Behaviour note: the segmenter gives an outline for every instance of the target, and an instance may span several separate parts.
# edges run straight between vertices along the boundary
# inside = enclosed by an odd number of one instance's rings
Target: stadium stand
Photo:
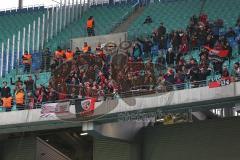
[[[240,2],[238,1],[231,0],[227,1],[223,0],[206,0],[206,2],[204,6],[203,12],[207,13],[207,14],[209,17],[210,21],[218,19],[220,19],[224,20],[224,23],[226,27],[232,27],[236,25],[236,20],[238,17],[239,16],[238,7],[240,4]]]
[[[165,3],[160,2],[156,2],[147,6],[146,7],[142,15],[138,17],[137,21],[132,22],[132,24],[128,30],[129,36],[130,38],[134,38],[139,36],[146,35],[144,36],[151,34],[154,29],[156,29],[156,27],[160,25],[160,22],[164,23],[164,24],[167,28],[168,32],[169,32],[176,29],[184,29],[187,27],[189,19],[192,15],[198,15],[200,12],[201,6],[201,2],[200,0],[194,1],[196,0],[190,0],[186,1],[177,1]],[[143,25],[144,19],[148,16],[150,16],[153,20],[154,21],[150,24]]]
[[[2,60],[3,62],[3,75],[5,74],[4,70],[11,68],[11,69],[16,65],[18,64],[19,60],[18,53],[17,53],[18,47],[18,41],[19,43],[19,50],[21,51],[23,48],[22,40],[23,38],[23,28],[25,28],[25,37],[26,41],[28,38],[27,36],[29,24],[31,24],[31,27],[33,27],[33,23],[35,20],[35,24],[37,27],[38,17],[42,18],[43,14],[46,14],[46,10],[43,6],[41,7],[27,8],[21,9],[16,11],[16,10],[11,11],[1,12],[0,21],[1,21],[0,32],[1,37],[0,40],[1,44],[0,46],[0,50],[2,50],[2,43],[5,43],[4,47],[4,51],[6,54],[8,49],[8,60],[5,55]],[[12,47],[13,43],[12,38],[13,40],[13,35],[15,35],[15,46],[14,51]],[[35,33],[35,37],[34,41],[36,44],[37,38],[37,32],[38,30],[36,28]],[[26,42],[24,46],[26,50],[28,48],[28,44]],[[20,30],[21,31],[20,35],[21,39],[18,40],[18,35]],[[8,39],[10,40],[9,47],[10,48],[6,49],[8,44]],[[33,41],[30,41],[30,45],[32,48],[32,45]],[[11,60],[14,55],[14,60],[12,63]],[[34,56],[34,60],[38,58]],[[34,66],[38,64],[36,63],[35,62]],[[41,30],[42,26],[40,26]],[[31,32],[31,36],[32,38],[32,34]],[[22,51],[21,53],[19,53],[21,55]]]
[[[18,12],[11,14],[2,15],[0,18],[2,18],[3,23],[1,31],[3,36],[1,38],[5,45],[4,48],[8,47],[7,46],[7,41],[9,37],[10,43],[8,61],[5,55],[4,57],[3,64],[3,76],[8,68],[12,68],[19,64],[19,60],[17,59],[17,55],[20,54],[21,56],[23,49],[28,50],[28,27],[30,23],[32,29],[34,20],[35,22],[35,38],[32,40],[33,32],[31,28],[30,37],[29,52],[31,52],[34,63],[33,64],[33,69],[35,70],[40,68],[40,62],[41,56],[38,49],[43,48],[42,43],[46,47],[50,47],[50,50],[56,50],[57,46],[61,46],[65,48],[69,47],[69,39],[81,36],[86,36],[86,28],[85,23],[87,19],[91,15],[95,17],[96,21],[98,22],[95,28],[97,35],[107,34],[111,32],[112,29],[120,23],[133,11],[133,7],[134,3],[126,3],[117,3],[114,5],[109,6],[107,5],[94,5],[85,12],[82,17],[78,17],[72,21],[67,19],[66,29],[63,26],[61,32],[59,26],[60,20],[60,16],[57,23],[54,17],[53,23],[51,17],[53,9],[55,13],[57,8],[48,8],[48,11],[42,7],[38,10],[29,9],[29,11],[23,12]],[[38,32],[37,28],[38,24],[38,17],[40,17],[40,33],[41,33],[43,25],[42,23],[43,19],[43,14],[45,14],[45,32],[48,31],[44,35],[40,34],[38,42]],[[18,31],[21,31],[20,47],[19,49],[21,53],[18,53],[17,49],[17,45]],[[15,45],[14,54],[12,54],[12,36],[15,35]],[[23,29],[25,26],[25,42],[24,49],[22,44],[23,34]],[[14,61],[12,66],[11,59],[12,61],[12,55],[14,55]],[[2,29],[7,26],[11,28],[8,30]],[[47,15],[49,12],[49,22],[47,22]],[[32,48],[33,41],[35,44],[35,48]],[[13,24],[19,24],[16,28]],[[71,16],[71,20],[73,16],[71,11]],[[64,21],[64,16],[61,20]],[[51,34],[53,31],[53,37]],[[56,22],[57,24],[58,27],[56,27]],[[48,36],[46,40],[46,35]],[[2,46],[1,44],[0,50]],[[6,50],[3,52],[7,52]],[[55,27],[57,30],[56,32]],[[39,42],[39,44],[36,43]]]
[[[31,8],[27,9],[23,9],[15,11],[15,10],[11,12],[10,11],[6,12],[1,12],[0,19],[1,23],[0,30],[1,37],[0,40],[2,42],[6,42],[7,39],[12,37],[13,33],[17,35],[18,31],[22,29],[24,27],[28,27],[28,24],[32,23],[35,20],[37,20],[37,18],[42,16],[45,12],[46,11],[43,6],[41,7]],[[7,30],[5,29],[8,28]]]
[[[55,50],[59,45],[63,46],[65,48],[70,45],[69,44],[69,40],[73,38],[79,37],[83,37],[87,36],[86,31],[86,20],[91,16],[93,16],[96,22],[96,28],[95,26],[96,34],[98,35],[109,34],[114,27],[127,17],[130,13],[132,8],[132,4],[117,4],[119,5],[107,6],[93,6],[86,11],[81,19],[80,19],[68,26],[65,30],[60,33],[46,44],[45,46],[50,48],[51,50]]]
[[[54,159],[76,160],[80,159],[93,160],[129,160],[182,159],[213,160],[238,159],[239,154],[236,148],[240,147],[237,137],[240,132],[239,121],[240,109],[239,101],[240,93],[240,20],[238,8],[240,2],[233,0],[164,0],[155,1],[141,0],[137,2],[120,2],[113,4],[99,4],[88,7],[83,5],[79,17],[72,11],[80,6],[73,5],[67,8],[67,25],[60,30],[58,26],[52,26],[61,23],[60,17],[46,23],[45,31],[39,34],[44,37],[39,49],[26,51],[17,65],[4,73],[0,80],[0,142],[0,159],[8,160],[21,159],[28,160],[37,159],[41,160]],[[134,7],[139,7],[140,11],[135,16],[127,32],[114,34],[117,29],[138,10]],[[89,16],[93,16],[96,35],[88,35],[86,28]],[[45,9],[26,23],[30,24],[44,13],[48,14],[52,11],[58,14],[60,9],[49,8],[46,13]],[[0,57],[4,55],[1,65],[6,70],[6,48]],[[47,31],[53,31],[53,37],[49,36]],[[12,54],[7,57],[10,63]],[[7,12],[2,16],[9,16]],[[119,44],[115,37],[119,37]],[[17,31],[25,26],[23,24]],[[76,43],[72,45],[75,39]]]
[[[130,38],[133,33],[135,37],[129,50],[126,51],[126,56],[120,57],[111,56],[105,49],[100,46],[92,46],[91,50],[82,48],[73,55],[71,50],[66,50],[66,42],[71,38],[81,35],[86,36],[86,32],[84,28],[87,19],[91,14],[97,23],[96,31],[99,35],[103,34],[110,33],[116,23],[121,22],[124,18],[121,14],[126,13],[126,15],[131,12],[131,5],[122,4],[115,6],[93,6],[86,12],[80,20],[71,24],[65,29],[50,41],[46,44],[53,49],[59,45],[64,47],[63,51],[60,49],[52,53],[53,59],[47,70],[51,69],[51,73],[48,72],[39,74],[35,80],[37,83],[35,94],[36,102],[40,104],[49,100],[62,100],[70,98],[78,98],[93,97],[103,100],[109,97],[127,96],[129,91],[138,89],[146,91],[156,90],[162,92],[212,85],[211,81],[234,81],[238,80],[239,74],[239,58],[238,54],[239,40],[239,23],[234,30],[219,32],[226,24],[212,23],[215,19],[208,19],[207,11],[198,15],[202,9],[201,1],[197,1],[189,0],[187,4],[182,1],[178,1],[166,3],[161,3],[157,2],[146,7],[144,13],[133,24],[129,30]],[[146,16],[150,16],[154,21],[148,26],[148,30],[145,30],[143,23]],[[137,29],[137,26],[141,26],[137,33],[131,32],[131,28]],[[89,69],[79,69],[83,64],[88,64]],[[6,76],[7,81],[17,73],[13,73]],[[15,87],[22,89],[23,83]],[[113,66],[120,62],[121,67]],[[27,75],[22,75],[22,79],[26,79]],[[209,6],[208,1],[203,6]],[[191,6],[193,10],[187,10]],[[127,59],[127,63],[121,61]],[[160,22],[164,22],[159,27]],[[65,43],[60,42],[61,40]]]

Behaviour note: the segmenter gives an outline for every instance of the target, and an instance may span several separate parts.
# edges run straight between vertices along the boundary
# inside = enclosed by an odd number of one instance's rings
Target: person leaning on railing
[[[15,85],[14,92],[15,93],[18,88],[22,85],[23,85],[23,80],[22,82],[21,77],[18,77],[16,82],[13,82],[11,77],[10,79],[10,83],[11,85]]]
[[[13,100],[11,94],[10,87],[7,86],[7,82],[5,81],[3,82],[3,86],[4,87],[0,88],[1,97],[1,101],[3,109],[7,112],[11,111],[13,104]]]
[[[18,88],[20,89],[16,90],[15,97],[15,101],[17,110],[24,110],[25,108],[25,93],[23,89],[24,88]]]
[[[62,48],[60,47],[59,46],[55,52],[54,58],[57,62],[61,64],[64,60],[65,58],[65,54],[64,50],[60,49]]]
[[[84,44],[82,48],[83,53],[86,53],[91,52],[91,46],[89,46],[87,42],[84,42]]]
[[[68,48],[65,53],[66,60],[68,61],[73,59],[74,57],[74,52],[72,52],[70,48]]]
[[[28,92],[27,95],[25,103],[26,101],[25,106],[25,108],[28,109],[34,109],[35,107],[36,99],[35,95],[31,92]]]

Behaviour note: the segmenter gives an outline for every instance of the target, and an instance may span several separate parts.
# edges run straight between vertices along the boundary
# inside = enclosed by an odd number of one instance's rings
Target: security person
[[[5,108],[6,113],[7,112],[11,111],[13,104],[12,100],[13,100],[11,96],[7,97],[5,97],[1,98],[2,102],[2,107]]]
[[[24,70],[24,72],[29,73],[31,68],[32,59],[32,55],[29,53],[27,52],[29,51],[25,51],[23,56],[22,57],[22,61],[25,67]]]
[[[93,16],[90,16],[87,21],[87,31],[89,38],[91,36],[95,36],[95,33],[94,29],[95,25],[94,24],[94,20]]]
[[[68,48],[65,54],[66,60],[69,61],[67,60],[72,60],[74,56],[74,53],[69,49],[71,48]]]
[[[82,48],[83,53],[86,53],[91,51],[91,47],[89,46],[87,42],[84,42],[84,44]]]
[[[24,110],[25,106],[25,94],[23,89],[22,88],[18,90],[17,90],[15,94],[15,98],[16,106],[17,110]]]
[[[55,59],[58,60],[62,61],[65,57],[65,53],[64,50],[60,49],[62,48],[60,47],[59,46],[55,52]]]

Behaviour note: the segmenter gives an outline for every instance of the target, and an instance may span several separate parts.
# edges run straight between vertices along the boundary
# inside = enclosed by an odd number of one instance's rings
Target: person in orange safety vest
[[[65,54],[64,50],[60,49],[62,48],[60,47],[59,46],[55,52],[55,59],[59,60],[63,60],[65,58]]]
[[[71,51],[70,48],[68,48],[65,54],[66,60],[69,61],[67,60],[72,60],[74,56],[74,52]]]
[[[31,68],[32,60],[32,56],[29,52],[28,54],[28,51],[25,51],[22,57],[22,63],[23,63],[25,67],[24,68],[24,72],[29,73]]]
[[[86,43],[88,42],[84,42],[84,46],[82,48],[83,53],[86,53],[91,51],[91,47]]]
[[[8,98],[5,97],[1,99],[2,101],[2,105],[4,109],[5,107],[6,112],[7,112],[11,111],[12,107],[12,97],[6,97]]]
[[[10,87],[7,86],[7,82],[5,80],[3,83],[3,87],[1,88],[0,89],[1,104],[0,105],[2,104],[3,110],[8,111],[6,112],[11,111],[13,103],[12,104],[12,99],[11,94]]]
[[[87,26],[86,24],[87,28],[87,32],[89,37],[91,36],[95,36],[95,32],[94,27],[95,27],[94,20],[93,16],[90,16],[87,21]]]
[[[17,109],[20,110],[24,110],[25,104],[25,94],[23,89],[21,87],[20,89],[16,91],[15,96],[15,100]]]

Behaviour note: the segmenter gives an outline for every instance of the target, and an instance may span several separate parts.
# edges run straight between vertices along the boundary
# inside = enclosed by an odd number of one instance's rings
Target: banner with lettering
[[[41,117],[45,117],[59,115],[57,116],[65,114],[70,112],[70,102],[60,102],[58,103],[47,103],[42,105],[41,110]]]

